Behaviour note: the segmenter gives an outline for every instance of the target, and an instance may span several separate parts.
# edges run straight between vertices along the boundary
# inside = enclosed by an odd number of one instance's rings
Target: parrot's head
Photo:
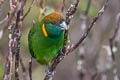
[[[42,30],[44,34],[45,37],[49,37],[53,38],[58,37],[62,34],[63,31],[67,29],[67,25],[64,19],[63,20],[63,16],[59,13],[52,13],[48,15],[43,18]]]

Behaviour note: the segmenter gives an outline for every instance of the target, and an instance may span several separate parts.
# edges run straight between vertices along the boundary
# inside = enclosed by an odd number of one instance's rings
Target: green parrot
[[[44,17],[41,21],[37,22],[30,30],[28,36],[28,42],[29,50],[31,54],[31,56],[37,60],[41,65],[47,65],[51,64],[51,62],[55,59],[58,54],[58,52],[62,49],[63,45],[64,37],[64,30],[68,29],[67,28],[67,25],[63,17],[60,13],[55,12],[50,14],[46,16],[44,16]]]

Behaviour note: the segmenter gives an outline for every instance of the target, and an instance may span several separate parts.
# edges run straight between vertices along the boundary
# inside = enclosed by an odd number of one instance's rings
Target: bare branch
[[[9,12],[8,19],[6,22],[6,26],[5,24],[4,28],[8,28],[9,31],[9,51],[8,56],[6,60],[6,65],[4,74],[3,79],[4,80],[9,80],[7,79],[11,80],[12,73],[11,71],[12,69],[12,62],[13,58],[12,49],[12,43],[13,41],[11,36],[12,34],[12,27],[11,23],[15,14],[16,10],[16,8],[14,9]],[[10,73],[11,75],[9,75]],[[8,27],[8,26],[9,26],[10,27]]]
[[[9,57],[6,58],[5,70],[3,78],[3,80],[8,80],[9,79],[9,75],[8,77],[10,70],[10,66]]]
[[[86,16],[87,16],[90,9],[91,4],[91,0],[88,0],[88,2],[86,10],[84,14]]]
[[[118,13],[118,15],[116,17],[116,24],[117,24],[115,28],[114,32],[112,36],[109,40],[109,45],[110,47],[112,60],[114,61],[113,72],[114,76],[114,80],[117,78],[118,78],[118,80],[120,79],[119,72],[117,71],[119,71],[117,67],[116,58],[115,56],[116,52],[117,51],[114,51],[115,46],[116,48],[118,48],[118,47],[114,45],[116,44],[114,43],[118,41],[115,41],[116,38],[119,34],[120,26],[120,13]]]
[[[29,76],[30,80],[32,80],[32,56],[29,61]]]
[[[36,2],[36,0],[32,0],[32,2],[28,10],[24,15],[21,20],[25,20],[24,19],[28,14],[29,13]]]
[[[72,48],[68,49],[67,53],[65,54],[67,54],[73,51],[82,43],[84,39],[86,39],[87,36],[90,31],[98,19],[101,17],[105,10],[108,4],[108,0],[106,0],[105,3],[102,8],[95,17],[94,17],[87,30],[82,36],[80,39]]]
[[[77,64],[77,70],[79,73],[79,79],[82,80],[84,79],[82,78],[86,75],[85,74],[83,71],[83,67],[84,69],[83,65],[85,62],[85,55],[86,51],[85,50],[85,46],[86,42],[84,40],[83,44],[82,42],[79,48],[77,56],[78,56],[77,59],[78,57]],[[91,5],[91,0],[88,0],[87,3],[87,7],[84,13],[82,13],[84,14],[80,16],[80,17],[82,21],[80,27],[80,31],[82,35],[87,29],[87,25],[88,15]],[[81,65],[81,63],[82,63],[82,64]]]
[[[4,23],[8,18],[8,14],[4,19],[0,21],[0,24]]]
[[[73,15],[76,11],[78,5],[80,1],[81,0],[76,0],[76,3],[73,5],[72,3],[66,14],[66,22],[68,26],[70,22],[73,16]]]
[[[8,19],[9,22],[8,16],[12,14],[12,10],[13,12],[15,10],[16,12],[16,3],[13,4],[13,0],[9,0],[10,7],[10,11],[2,21],[0,21],[0,25],[1,24],[5,22],[7,22]],[[3,27],[3,29],[1,30],[2,36],[0,33],[0,40],[2,38],[3,34],[7,29],[10,24],[12,19],[10,19],[9,25],[8,22],[7,25]],[[14,17],[14,16],[13,14],[11,18]],[[13,22],[13,21],[12,20],[12,22]]]
[[[21,56],[19,56],[20,58],[19,57],[20,61],[20,64],[22,68],[23,75],[23,79],[26,80],[27,80],[27,76],[26,69],[25,67]]]
[[[20,42],[21,34],[20,29],[22,25],[22,21],[21,23],[20,18],[23,14],[23,9],[26,2],[26,0],[20,0],[20,1],[17,7],[13,7],[12,3],[11,6],[14,8],[11,8],[11,10],[8,15],[8,19],[6,24],[4,28],[7,28],[8,26],[9,34],[9,49],[8,58],[6,64],[5,73],[4,74],[4,78],[2,79],[7,80],[11,80],[12,78],[12,69],[13,61],[14,53],[16,55],[15,58],[15,79],[18,80],[19,80],[19,76],[18,72],[19,66],[19,56],[20,46]],[[15,15],[16,12],[17,14],[16,23],[14,29],[12,29],[12,26],[14,26],[9,24],[12,24],[13,18]],[[14,6],[16,6],[15,4]]]
[[[20,43],[21,33],[20,29],[22,26],[21,16],[23,16],[23,9],[26,3],[26,0],[20,0],[18,7],[17,12],[16,24],[14,30],[12,34],[13,42],[13,47],[12,50],[14,55],[15,53],[15,80],[19,80],[19,72],[18,74],[19,68],[19,57],[20,47]]]
[[[16,54],[15,57],[15,80],[19,80],[19,71],[18,73],[19,69],[19,54]]]
[[[115,54],[113,50],[114,42],[115,39],[118,34],[118,32],[120,28],[120,12],[117,17],[117,22],[116,20],[117,24],[117,25],[114,32],[112,37],[109,39],[111,52],[112,53],[112,57],[113,61],[115,61],[115,57],[114,54]]]
[[[62,14],[64,12],[65,2],[65,0],[63,0],[61,10]]]
[[[4,26],[2,30],[0,30],[0,39],[2,39],[3,35],[7,29],[8,27],[9,26]],[[13,21],[12,20],[11,25],[15,24],[15,21]],[[8,17],[7,19],[3,22],[7,21]]]
[[[5,70],[3,78],[3,80],[12,80],[13,71],[12,67],[13,69],[13,65],[14,59],[13,59],[15,56],[15,80],[19,80],[19,61],[22,67],[23,75],[24,80],[27,80],[26,75],[25,76],[26,71],[25,67],[19,54],[20,50],[20,45],[21,33],[20,29],[22,26],[22,22],[27,14],[29,13],[35,2],[35,0],[32,1],[34,2],[32,2],[28,11],[28,13],[27,11],[25,15],[23,18],[23,13],[24,7],[26,3],[26,0],[20,0],[16,2],[13,0],[9,0],[10,2],[9,1],[10,5],[10,10],[8,14],[0,23],[2,23],[6,21],[6,23],[4,27],[0,32],[0,36],[2,36],[3,32],[5,32],[5,31],[8,27],[9,33],[9,50],[8,55],[6,59]],[[16,18],[15,22],[14,19],[14,18]],[[15,26],[13,25],[14,23],[15,25]]]

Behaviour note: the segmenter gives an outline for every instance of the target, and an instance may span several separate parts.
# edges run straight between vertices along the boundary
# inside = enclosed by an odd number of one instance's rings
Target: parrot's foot
[[[64,55],[63,51],[61,49],[59,52],[60,55]]]
[[[46,75],[49,75],[47,76],[52,77],[54,74],[54,72],[52,72],[49,70],[49,66],[46,66],[45,73],[46,71]]]

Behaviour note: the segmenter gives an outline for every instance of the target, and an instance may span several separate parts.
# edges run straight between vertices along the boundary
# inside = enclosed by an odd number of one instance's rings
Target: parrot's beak
[[[62,23],[60,25],[61,30],[67,30],[68,28],[68,27],[65,21],[62,21]]]

